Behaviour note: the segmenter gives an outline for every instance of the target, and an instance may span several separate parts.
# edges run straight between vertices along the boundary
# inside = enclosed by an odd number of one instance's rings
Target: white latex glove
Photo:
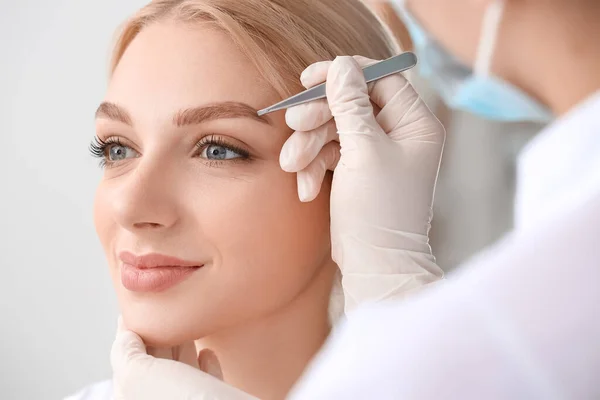
[[[397,74],[378,81],[367,86],[361,68],[376,61],[357,56],[338,58],[332,62],[319,62],[308,67],[301,76],[302,84],[308,88],[327,80],[327,99],[304,104],[287,110],[286,123],[295,131],[283,147],[280,162],[285,171],[298,173],[298,189],[301,200],[310,201],[317,196],[327,169],[334,170],[331,198],[331,225],[333,258],[340,267],[347,311],[360,303],[398,297],[444,276],[436,264],[428,241],[434,193],[445,137],[445,130],[403,75]],[[380,110],[375,117],[372,102]]]
[[[257,399],[198,369],[195,355],[196,353],[192,342],[184,348],[175,349],[178,354],[173,354],[172,359],[157,358],[167,354],[155,354],[157,357],[148,354],[142,339],[135,333],[124,328],[120,318],[116,337],[112,347],[111,356],[115,394],[115,400],[253,400]]]

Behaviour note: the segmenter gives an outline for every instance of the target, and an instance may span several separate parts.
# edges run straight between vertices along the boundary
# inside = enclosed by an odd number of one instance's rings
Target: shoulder
[[[112,381],[109,380],[101,382],[86,387],[75,394],[67,397],[63,400],[114,400],[113,391],[113,385]]]

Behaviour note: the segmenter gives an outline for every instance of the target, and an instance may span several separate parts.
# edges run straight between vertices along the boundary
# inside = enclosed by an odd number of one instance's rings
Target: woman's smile
[[[119,254],[119,258],[121,262],[120,266],[121,282],[126,289],[135,292],[159,292],[164,291],[182,282],[189,277],[196,271],[204,266],[204,263],[186,261],[173,257],[160,254],[152,253],[141,256],[137,256],[132,253],[124,251]]]

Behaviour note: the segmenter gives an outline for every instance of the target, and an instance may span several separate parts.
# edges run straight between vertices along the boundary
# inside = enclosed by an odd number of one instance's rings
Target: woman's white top
[[[114,400],[113,390],[113,386],[112,381],[108,380],[103,382],[98,383],[89,386],[77,393],[71,396],[65,398],[64,400]]]

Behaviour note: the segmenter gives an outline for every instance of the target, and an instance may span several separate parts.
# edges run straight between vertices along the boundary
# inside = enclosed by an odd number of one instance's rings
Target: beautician
[[[495,121],[536,121],[550,124],[526,147],[519,160],[515,230],[442,283],[431,285],[401,302],[383,302],[354,310],[331,337],[290,396],[295,399],[600,399],[600,233],[600,2],[594,0],[408,0],[393,3],[408,28],[419,59],[420,71],[451,108],[465,110]],[[339,132],[341,156],[325,158],[321,168],[335,169],[331,211],[333,255],[347,281],[346,291],[361,303],[395,297],[406,283],[396,276],[410,262],[436,269],[427,241],[435,186],[445,130],[403,78],[395,75],[367,88],[359,66],[367,61],[342,56],[334,61],[315,64],[307,69],[301,79],[306,87],[327,80],[328,103],[317,102],[292,108],[285,114],[289,126],[308,135],[293,135],[282,150],[281,165],[288,172],[299,172],[317,152],[308,137],[333,116]],[[116,337],[112,357],[116,385],[125,398],[162,399],[249,399],[245,395],[200,371],[174,361],[148,357],[143,344],[136,334],[123,329]],[[303,200],[310,200],[319,189],[319,172],[300,173]],[[364,280],[365,265],[370,266],[370,280]],[[375,118],[370,100],[381,109]]]

